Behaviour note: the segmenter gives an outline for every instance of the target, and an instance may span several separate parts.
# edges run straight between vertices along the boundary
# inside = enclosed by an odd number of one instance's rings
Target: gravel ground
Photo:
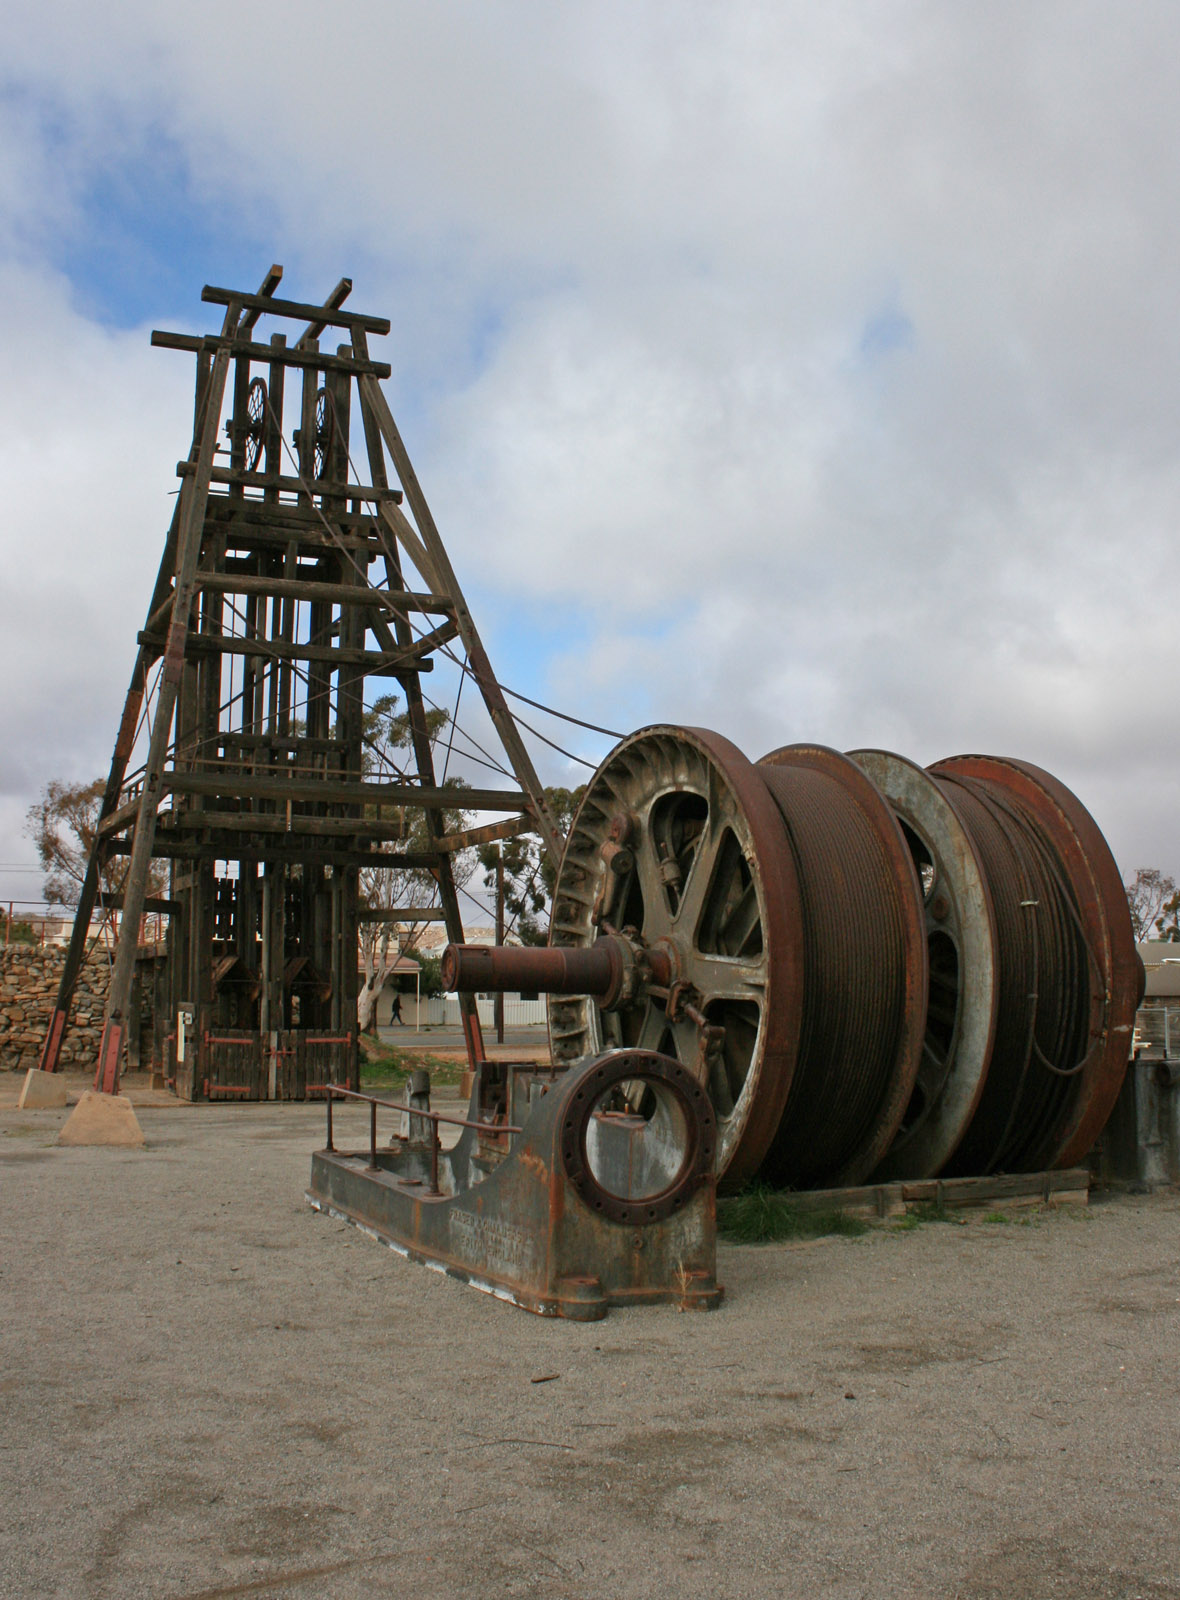
[[[789,1596],[1180,1600],[1180,1196],[1132,1197],[1018,1223],[977,1220],[800,1245],[720,1249],[726,1304],[714,1315],[619,1310],[590,1326],[539,1320],[418,1267],[307,1207],[302,1198],[322,1108],[221,1106],[140,1110],[149,1147],[140,1153],[53,1147],[64,1113],[0,1111],[0,1507],[0,1595],[18,1597],[427,1597],[583,1597],[587,1600]]]

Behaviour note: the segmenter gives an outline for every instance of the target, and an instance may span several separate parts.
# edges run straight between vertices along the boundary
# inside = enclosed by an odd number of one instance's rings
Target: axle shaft
[[[608,936],[585,948],[448,945],[443,953],[441,974],[443,987],[449,991],[472,992],[533,991],[553,994],[589,996],[603,1001],[618,988],[625,958],[618,942]]]

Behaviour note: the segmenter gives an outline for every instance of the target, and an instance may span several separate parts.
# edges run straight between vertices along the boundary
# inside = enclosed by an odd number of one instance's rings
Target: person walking
[[[391,1022],[396,1022],[400,1025],[404,1026],[404,1022],[402,1014],[402,1004],[400,992],[395,992],[393,998],[391,1012]]]

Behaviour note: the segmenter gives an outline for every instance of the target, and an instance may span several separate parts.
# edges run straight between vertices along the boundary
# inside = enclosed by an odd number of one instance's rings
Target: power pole
[[[495,941],[497,946],[503,946],[505,931],[504,904],[504,874],[503,847],[500,843],[497,847],[496,874]],[[494,1019],[497,1043],[502,1045],[504,1041],[504,997],[502,992],[496,991],[494,998]]]

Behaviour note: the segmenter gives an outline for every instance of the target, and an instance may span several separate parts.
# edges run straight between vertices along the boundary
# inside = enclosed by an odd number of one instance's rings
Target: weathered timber
[[[385,501],[399,502],[402,497],[401,492],[389,489],[380,490],[368,485],[355,484],[345,479],[338,480],[316,479],[310,481],[274,472],[261,472],[242,469],[217,467],[213,471],[211,481],[216,484],[238,486],[243,488],[270,489],[293,494],[307,492],[310,487],[317,494],[335,494],[345,499],[376,504]],[[192,464],[186,461],[177,462],[177,477],[191,476]]]
[[[1091,1180],[1087,1168],[1069,1168],[1035,1173],[986,1175],[982,1177],[901,1181],[847,1188],[800,1191],[789,1195],[791,1203],[803,1212],[841,1211],[853,1215],[885,1217],[899,1215],[916,1206],[953,1209],[986,1204],[1059,1204],[1086,1203]]]
[[[107,1093],[116,1093],[125,1038],[137,943],[130,930],[137,928],[147,884],[163,766],[183,662],[183,640],[193,599],[193,582],[198,562],[205,501],[219,428],[221,406],[229,369],[229,357],[224,349],[216,355],[203,397],[203,417],[193,448],[200,471],[184,482],[180,507],[175,597],[150,740],[130,862],[124,884],[123,934],[116,947],[95,1084]],[[231,327],[241,311],[238,304],[230,304],[226,321]]]
[[[432,585],[453,595],[456,606],[456,618],[469,663],[490,716],[515,771],[528,790],[529,803],[552,863],[557,866],[563,841],[547,805],[539,779],[492,668],[413,467],[382,391],[370,376],[359,379],[362,404],[370,410],[402,484],[417,525],[418,538],[427,555]],[[399,513],[398,508],[381,505],[382,515],[389,520]]]
[[[256,295],[234,293],[219,335],[154,334],[154,344],[190,351],[196,359],[192,449],[179,465],[180,495],[143,633],[83,898],[95,905],[101,860],[128,857],[122,923],[96,1081],[114,1088],[127,1027],[126,971],[143,909],[168,911],[167,957],[157,974],[165,1022],[180,1008],[193,1013],[186,1059],[175,1057],[177,1029],[161,1030],[161,1070],[175,1078],[179,1094],[286,1093],[283,1083],[355,1082],[358,886],[360,870],[419,871],[438,885],[438,907],[402,909],[397,919],[442,919],[454,941],[463,933],[451,852],[536,825],[536,774],[514,745],[507,789],[462,790],[436,783],[426,703],[417,676],[434,665],[429,655],[459,638],[470,655],[471,621],[399,438],[391,448],[400,484],[388,472],[385,420],[371,401],[355,405],[361,383],[389,374],[387,365],[369,358],[366,335],[389,323],[339,310],[351,286],[344,278],[320,306],[273,298],[282,270],[273,266]],[[409,781],[369,782],[365,776],[365,681],[383,675],[400,682],[410,725]],[[253,1043],[250,1083],[235,1084],[212,1041],[223,1035],[252,1041],[306,1039],[316,1064],[288,1074],[286,1043],[266,1060]],[[128,791],[126,778],[153,661],[164,660],[148,730],[147,758]],[[516,814],[489,827],[455,830],[447,820],[464,807]],[[281,331],[262,344],[250,336],[264,314],[304,322],[292,345]],[[460,996],[472,1064],[483,1057],[474,996]],[[146,893],[150,861],[169,863],[171,891]],[[367,462],[354,469],[349,417],[363,423]],[[332,326],[346,329],[349,342],[321,351],[318,336]],[[412,590],[401,572],[404,548],[423,580]],[[55,1020],[57,1045],[68,1018],[69,982]],[[417,527],[399,508],[409,486]],[[404,848],[425,824],[427,848]],[[481,656],[477,673],[486,700],[490,680]],[[380,587],[368,574],[378,559],[385,561]],[[77,923],[74,944],[84,947],[85,925]]]
[[[352,280],[343,276],[323,303],[323,312],[330,313],[337,311],[352,292]],[[318,340],[320,336],[330,324],[326,317],[316,316],[295,342],[295,348],[304,348],[313,341]]]
[[[376,820],[369,816],[343,817],[327,817],[294,810],[288,819],[285,811],[274,812],[203,810],[160,814],[158,833],[195,832],[216,829],[226,832],[278,834],[293,837],[317,838],[334,835],[349,837],[360,835],[373,841],[396,842],[408,837],[405,822]]]
[[[180,912],[183,908],[181,901],[160,897],[146,896],[142,903],[142,912],[149,914],[171,914]],[[124,911],[124,897],[120,892],[101,891],[98,896],[98,905],[105,910]]]
[[[406,907],[396,907],[391,909],[375,907],[362,907],[359,913],[360,920],[371,922],[387,922],[391,924],[444,921],[446,913],[441,906],[420,908]]]
[[[235,576],[224,573],[200,573],[197,582],[198,588],[205,591],[220,591],[235,594],[293,598],[313,602],[353,605],[401,613],[412,612],[444,614],[453,612],[453,603],[445,596],[431,593],[399,592],[353,585],[296,580],[265,576]]]
[[[315,505],[274,499],[242,498],[220,493],[210,496],[206,509],[206,526],[226,525],[229,538],[237,545],[258,541],[262,544],[270,543],[276,536],[297,537],[303,545],[316,545],[325,535],[323,510]],[[333,507],[331,529],[345,533],[359,545],[367,535],[369,543],[380,538],[375,512]]]
[[[432,842],[441,850],[452,853],[480,845],[513,838],[524,832],[537,831],[536,819],[529,813],[499,822],[444,835]]]
[[[270,268],[259,289],[257,299],[259,303],[254,307],[245,311],[238,325],[238,334],[244,334],[253,329],[262,313],[262,302],[270,300],[283,277],[283,269],[281,264],[275,263]]]
[[[300,778],[261,778],[251,775],[168,772],[162,778],[164,792],[215,796],[230,793],[242,799],[322,801],[337,804],[406,806],[429,809],[456,808],[496,811],[520,811],[529,801],[522,791],[425,786],[358,781],[348,783],[331,779],[315,780]]]
[[[140,809],[139,798],[137,794],[132,799],[100,819],[97,829],[97,837],[101,840],[119,833],[136,820]]]
[[[427,635],[406,649],[387,652],[301,644],[286,644],[280,649],[270,640],[227,634],[211,635],[191,631],[186,641],[186,651],[192,659],[205,655],[228,654],[254,656],[354,667],[367,675],[384,676],[411,671],[431,672],[434,664],[419,658],[431,650],[455,637],[458,629],[452,625],[437,631],[441,638]],[[164,649],[164,635],[143,633],[137,641],[158,652]]]
[[[433,747],[420,680],[412,676],[404,680],[413,749],[423,783],[434,781]],[[447,932],[451,942],[462,938],[462,915],[450,855],[443,854],[435,874]],[[361,412],[371,477],[378,483],[388,482],[383,434],[375,408],[361,394]],[[484,1057],[479,1014],[475,996],[469,992],[458,995],[469,1064],[476,1071]],[[396,537],[386,537],[384,554],[386,583],[391,589],[406,587]],[[422,556],[417,565],[423,577],[434,589],[444,588],[459,608],[463,600],[456,583],[439,583],[439,567],[427,557],[420,539],[417,544]],[[426,826],[433,837],[442,835],[446,827],[444,813],[439,807],[425,811]],[[400,645],[408,644],[410,632],[407,617],[394,617],[393,630]],[[352,332],[355,353],[368,354],[365,331],[355,326]],[[407,523],[396,504],[383,502],[379,508],[384,519],[395,516]],[[514,765],[519,781],[528,789],[531,783],[530,772]]]
[[[409,868],[433,871],[445,857],[434,854],[408,854],[380,849],[378,840],[370,848],[329,837],[317,838],[309,834],[263,834],[210,830],[207,835],[160,828],[155,835],[153,847],[155,858],[170,861],[306,863],[310,867],[334,866],[352,868],[402,870]],[[130,855],[134,842],[120,838],[110,841],[108,855],[123,857]]]
[[[391,324],[388,318],[343,311],[329,303],[317,305],[260,295],[242,294],[238,291],[207,285],[202,289],[201,300],[206,303],[228,305],[235,300],[248,312],[252,311],[307,322],[322,331],[328,326],[347,330],[357,328],[378,335],[390,333]],[[319,337],[309,330],[302,339]]]
[[[191,336],[154,330],[151,339],[153,346],[211,355],[223,349],[236,358],[245,358],[259,362],[270,362],[277,357],[272,346],[240,339],[231,335],[226,337],[206,336],[195,339]],[[282,365],[310,370],[347,372],[354,376],[365,375],[384,380],[391,375],[391,367],[386,363],[334,357],[314,351],[286,347],[277,356]]]

